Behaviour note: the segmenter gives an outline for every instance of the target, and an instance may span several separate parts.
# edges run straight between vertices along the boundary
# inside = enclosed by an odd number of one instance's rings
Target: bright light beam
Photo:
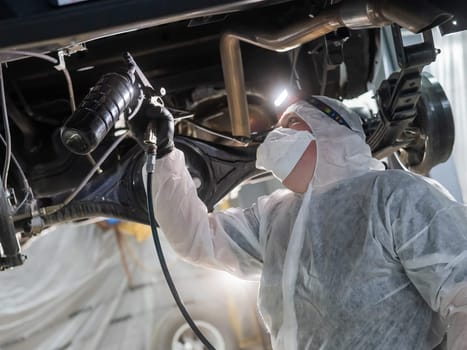
[[[288,92],[285,88],[276,99],[275,98],[274,104],[277,108],[278,107],[287,99],[288,95]]]

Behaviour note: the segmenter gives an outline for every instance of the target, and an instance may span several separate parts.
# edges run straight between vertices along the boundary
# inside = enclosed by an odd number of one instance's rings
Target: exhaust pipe
[[[276,33],[255,32],[246,28],[241,28],[224,32],[220,40],[220,48],[222,65],[231,121],[232,131],[233,136],[250,137],[250,126],[240,45],[240,41],[272,51],[283,52],[291,50],[307,42],[314,40],[338,29],[344,27],[351,29],[360,29],[381,27],[392,23],[396,23],[416,33],[427,30],[448,20],[453,16],[449,15],[421,0],[381,0],[357,0],[355,1],[344,1],[325,10],[316,17],[300,21],[283,30]]]

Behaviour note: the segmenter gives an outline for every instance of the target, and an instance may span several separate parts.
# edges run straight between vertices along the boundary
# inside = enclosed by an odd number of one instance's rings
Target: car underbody
[[[51,1],[3,1],[0,7],[0,31],[8,34],[0,38],[0,61],[3,65],[5,104],[0,159],[5,159],[3,166],[0,207],[1,268],[7,268],[23,263],[17,238],[34,235],[55,224],[97,217],[111,217],[147,223],[146,197],[141,173],[145,160],[144,152],[128,134],[124,116],[138,111],[138,102],[132,101],[112,121],[89,152],[72,152],[63,140],[63,131],[89,91],[104,74],[121,71],[125,64],[122,54],[129,52],[142,73],[135,84],[140,92],[148,82],[176,119],[176,144],[185,154],[188,168],[197,186],[199,195],[210,210],[228,192],[247,179],[264,176],[255,166],[256,147],[276,123],[280,109],[272,102],[285,87],[295,95],[324,95],[345,100],[364,95],[370,88],[378,108],[354,107],[361,116],[368,142],[376,158],[392,157],[411,171],[426,175],[432,167],[448,158],[453,146],[454,128],[449,104],[440,85],[422,69],[435,60],[437,53],[430,30],[438,25],[444,34],[463,29],[466,23],[464,5],[452,1],[364,1],[358,0],[240,1],[87,1],[65,6],[66,1]],[[383,31],[389,36],[400,70],[381,76]]]

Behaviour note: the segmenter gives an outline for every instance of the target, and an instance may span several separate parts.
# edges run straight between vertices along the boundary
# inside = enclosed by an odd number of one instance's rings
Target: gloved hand
[[[133,137],[142,148],[146,150],[147,146],[144,142],[147,136],[148,126],[151,125],[157,137],[157,158],[162,158],[173,150],[174,146],[173,138],[174,136],[174,120],[172,115],[168,109],[148,102],[144,104],[139,112],[135,117],[128,121],[129,128]]]

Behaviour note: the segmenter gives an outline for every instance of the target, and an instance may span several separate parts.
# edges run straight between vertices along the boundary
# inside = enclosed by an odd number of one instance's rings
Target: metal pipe
[[[312,18],[308,18],[299,22],[295,23],[284,29],[275,33],[257,31],[253,33],[251,29],[238,29],[224,33],[221,39],[228,42],[241,41],[269,50],[279,52],[283,52],[291,50],[306,42],[311,41],[337,29],[344,25],[342,21],[337,7],[333,7],[322,12],[319,16]]]
[[[221,37],[220,45],[222,65],[226,91],[227,95],[232,132],[232,136],[244,136],[249,137],[251,133],[250,128],[248,106],[245,89],[243,66],[239,40],[234,35],[226,34]]]
[[[452,17],[452,15],[439,9],[428,1],[422,0],[355,0],[345,4],[341,7],[341,11],[342,20],[346,27],[353,29],[362,29],[374,27],[380,27],[391,23],[395,23],[405,28],[414,33],[421,33],[447,21]]]
[[[344,25],[338,21],[339,17],[335,8],[332,8],[315,18],[305,20],[295,24],[277,33],[272,33],[258,32],[254,33],[250,30],[236,30],[223,33],[220,40],[220,48],[222,65],[231,121],[232,135],[239,136],[250,137],[250,127],[247,98],[246,98],[243,66],[240,45],[241,41],[273,51],[282,52],[290,50],[299,46],[305,42],[311,41],[335,30]]]
[[[453,15],[439,9],[428,1],[412,0],[384,0],[381,6],[381,15],[391,22],[396,23],[414,33],[420,33],[433,28],[453,18]]]
[[[413,4],[405,5],[411,1],[401,0],[357,0],[341,2],[325,10],[315,17],[300,21],[276,33],[267,33],[243,28],[231,30],[223,33],[220,40],[220,48],[223,72],[228,101],[233,136],[249,137],[251,133],[249,120],[248,105],[245,90],[245,85],[240,45],[241,41],[269,50],[280,52],[288,51],[297,47],[302,44],[316,39],[342,27],[347,27],[351,29],[359,29],[380,27],[389,24],[393,21],[403,26],[409,26],[415,15]],[[431,10],[429,16],[423,16],[423,20],[417,20],[417,25],[408,28],[416,30],[427,29],[435,23],[439,24],[439,16],[436,18],[436,10]]]

